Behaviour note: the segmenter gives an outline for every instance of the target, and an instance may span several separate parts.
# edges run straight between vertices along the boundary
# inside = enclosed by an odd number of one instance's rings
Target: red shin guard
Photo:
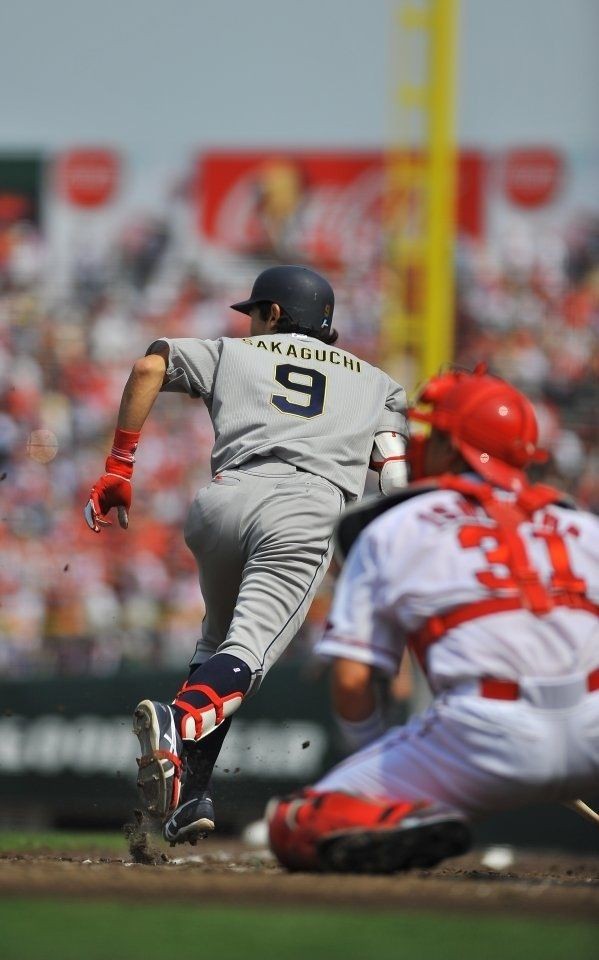
[[[308,789],[292,797],[272,802],[272,808],[267,811],[270,845],[281,864],[292,870],[319,870],[317,846],[319,842],[337,831],[386,829],[398,823],[412,812],[426,805],[422,803],[402,802],[379,803],[362,798],[338,792],[317,793]]]

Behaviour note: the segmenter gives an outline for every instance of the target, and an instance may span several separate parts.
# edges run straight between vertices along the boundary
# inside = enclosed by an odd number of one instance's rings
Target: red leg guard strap
[[[213,688],[204,684],[196,684],[192,685],[185,683],[177,695],[178,698],[188,692],[196,692],[204,694],[214,708],[216,715],[216,723],[219,724],[224,719],[223,710],[223,700]],[[177,699],[175,702],[183,709],[189,709],[189,713],[194,717],[193,708],[184,700],[180,703]]]
[[[204,733],[204,715],[213,708],[215,712],[215,727],[219,726],[225,718],[224,711],[225,704],[232,700],[243,700],[245,694],[241,691],[235,691],[221,698],[211,686],[200,684],[189,684],[185,683],[173,704],[186,714],[180,724],[182,736],[185,732],[185,723],[187,716],[191,716],[195,724],[195,739],[200,739]],[[188,703],[186,699],[182,699],[186,693],[200,692],[210,703],[199,707]]]
[[[173,705],[178,707],[185,713],[180,725],[180,732],[182,736],[185,734],[186,720],[189,715],[193,718],[195,725],[195,739],[197,740],[201,738],[203,731],[203,714],[208,711],[213,709],[212,704],[201,708],[196,708],[184,701],[175,698]]]

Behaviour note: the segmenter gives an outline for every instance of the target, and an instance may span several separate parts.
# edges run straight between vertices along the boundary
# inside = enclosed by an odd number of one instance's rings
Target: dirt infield
[[[37,850],[33,853],[4,851],[0,858],[0,895],[106,899],[208,903],[305,905],[329,907],[339,905],[370,909],[421,909],[594,920],[599,919],[599,858],[574,855],[502,850],[499,855],[512,860],[499,870],[487,866],[489,851],[477,850],[433,869],[392,876],[361,876],[289,874],[279,868],[266,850],[254,850],[238,841],[211,838],[193,847],[169,848],[152,839],[153,864],[134,862],[124,839],[122,858],[111,851],[83,850],[64,852]]]

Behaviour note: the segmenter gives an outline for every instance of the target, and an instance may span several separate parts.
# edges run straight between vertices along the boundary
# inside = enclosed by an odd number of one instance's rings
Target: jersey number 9
[[[280,412],[306,418],[311,418],[321,415],[324,409],[326,386],[326,376],[316,370],[303,368],[289,364],[278,364],[275,369],[274,379],[289,393],[297,395],[295,400],[299,401],[299,394],[302,398],[301,402],[295,402],[286,395],[276,394],[271,395],[271,402]]]

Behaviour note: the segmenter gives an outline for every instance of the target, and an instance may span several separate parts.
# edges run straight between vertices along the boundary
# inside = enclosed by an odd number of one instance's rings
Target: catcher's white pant
[[[224,471],[198,493],[191,506],[185,526],[185,538],[197,561],[202,591],[207,610],[192,664],[200,665],[218,650],[235,656],[246,662],[257,681],[263,676],[283,652],[303,622],[312,599],[330,563],[333,527],[344,506],[344,497],[340,490],[328,480],[305,472],[274,457],[253,459],[238,469]]]
[[[480,697],[476,683],[467,684],[437,697],[430,709],[401,727],[391,729],[386,735],[347,759],[313,786],[318,791],[341,791],[374,799],[427,800],[472,817],[535,802],[558,802],[596,791],[599,783],[599,690],[587,693],[586,676],[578,675],[551,681],[521,680],[521,697],[513,702]]]

